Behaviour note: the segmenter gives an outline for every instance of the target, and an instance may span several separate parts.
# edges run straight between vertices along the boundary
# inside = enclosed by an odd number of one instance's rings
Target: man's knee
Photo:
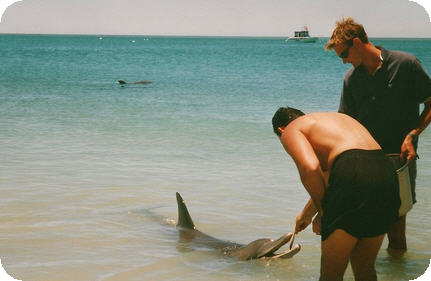
[[[359,270],[354,272],[355,281],[375,281],[377,280],[377,276],[376,271],[373,264],[373,267],[371,268],[362,268]]]
[[[348,264],[348,262],[345,262],[338,260],[331,259],[333,260],[328,260],[325,262],[322,261],[320,273],[320,279],[321,281],[332,280],[330,281],[337,280],[343,280],[343,277]]]
[[[322,269],[320,275],[319,281],[342,281],[343,279],[345,270],[341,271],[330,271],[326,270],[326,271]]]

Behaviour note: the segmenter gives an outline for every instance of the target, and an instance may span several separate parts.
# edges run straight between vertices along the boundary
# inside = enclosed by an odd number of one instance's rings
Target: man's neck
[[[381,51],[372,44],[368,43],[364,45],[364,57],[363,62],[362,64],[364,68],[369,75],[374,75],[376,71],[380,68],[383,62],[382,56],[381,55]]]

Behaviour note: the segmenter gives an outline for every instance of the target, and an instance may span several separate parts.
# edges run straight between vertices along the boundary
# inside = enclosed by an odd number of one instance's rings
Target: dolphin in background
[[[292,247],[294,239],[294,233],[286,233],[276,240],[265,238],[259,239],[245,245],[233,242],[221,240],[210,236],[197,230],[181,195],[177,191],[176,196],[178,207],[178,217],[177,228],[179,232],[181,242],[192,242],[201,245],[205,245],[215,249],[221,250],[224,255],[235,257],[241,260],[247,260],[265,258],[275,259],[280,258],[290,258],[300,251],[300,245],[298,244]],[[290,246],[288,250],[280,253],[274,253],[288,242],[290,242]]]
[[[132,82],[129,83],[123,80],[118,80],[118,82],[120,85],[131,84],[150,84],[153,82],[149,81],[143,80],[142,81]]]

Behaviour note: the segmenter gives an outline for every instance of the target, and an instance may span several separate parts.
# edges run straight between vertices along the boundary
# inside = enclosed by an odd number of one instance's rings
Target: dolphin
[[[300,251],[301,247],[298,243],[292,247],[295,235],[291,232],[283,235],[278,239],[274,240],[267,238],[259,239],[245,245],[233,242],[221,240],[210,236],[197,230],[190,215],[183,199],[177,191],[176,196],[178,208],[178,217],[177,228],[179,232],[181,242],[187,242],[192,241],[195,243],[208,246],[221,251],[225,255],[235,257],[241,260],[246,260],[266,258],[268,259],[287,258],[291,258]],[[288,250],[280,253],[275,252],[288,242],[290,242],[290,246]]]
[[[129,83],[123,80],[118,80],[118,83],[122,85],[129,84],[150,84],[153,82],[145,80],[134,82]]]

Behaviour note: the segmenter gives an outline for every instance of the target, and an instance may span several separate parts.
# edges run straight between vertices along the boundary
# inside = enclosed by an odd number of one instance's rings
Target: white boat
[[[307,27],[305,26],[303,30],[297,31],[294,32],[294,35],[295,36],[286,38],[285,42],[291,41],[295,41],[307,43],[312,43],[317,41],[318,39],[318,37],[310,37],[309,32]]]

